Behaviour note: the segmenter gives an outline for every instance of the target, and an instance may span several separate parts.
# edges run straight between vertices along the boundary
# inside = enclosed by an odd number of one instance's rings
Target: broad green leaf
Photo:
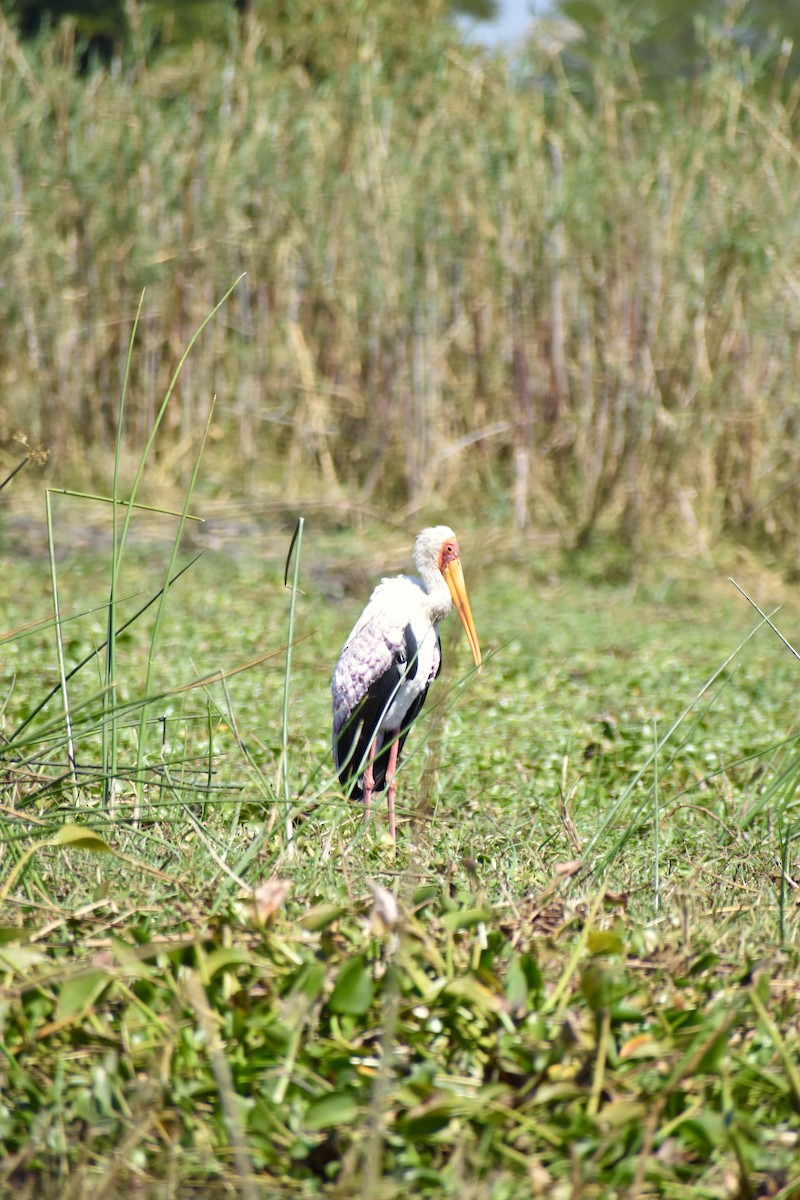
[[[210,980],[220,971],[233,967],[252,964],[252,957],[244,949],[237,947],[218,947],[207,956],[203,964],[203,968],[206,979]]]
[[[689,973],[695,977],[707,971],[713,970],[719,962],[719,955],[711,949],[697,956],[692,964]]]
[[[662,1057],[666,1052],[665,1046],[649,1033],[644,1033],[633,1036],[620,1046],[619,1055],[620,1060],[631,1059],[644,1059]]]
[[[19,926],[0,926],[0,945],[4,945],[10,943],[15,943],[26,942],[31,935],[30,929],[22,928]]]
[[[612,1101],[604,1106],[600,1113],[600,1121],[604,1127],[621,1128],[630,1123],[641,1123],[647,1115],[648,1109],[647,1104],[635,1100],[622,1098]]]
[[[151,969],[148,963],[144,960],[141,948],[133,945],[117,937],[111,937],[111,950],[115,959],[119,966],[125,968],[127,977],[140,973],[144,976],[149,973]]]
[[[445,991],[448,995],[455,995],[467,1000],[476,1007],[493,1012],[505,1011],[508,1007],[505,998],[492,991],[481,983],[472,975],[466,975],[448,982]]]
[[[505,995],[511,1010],[517,1013],[522,1013],[535,1005],[541,990],[541,973],[538,966],[531,956],[526,953],[517,953],[512,959],[507,971],[505,983]]]
[[[419,1190],[424,1186],[430,1190],[424,1194],[435,1194],[446,1195],[452,1186],[450,1177],[445,1173],[424,1167],[417,1167],[414,1172],[414,1183]]]
[[[441,1130],[464,1109],[464,1101],[456,1097],[446,1095],[442,1095],[425,1103],[410,1111],[397,1123],[407,1139],[423,1138]]]
[[[306,964],[298,973],[291,988],[291,994],[295,995],[300,994],[310,1001],[316,999],[322,987],[325,977],[325,968],[321,963],[314,961]]]
[[[66,979],[59,989],[55,1015],[56,1020],[68,1018],[89,1008],[100,995],[110,981],[110,976],[103,970],[90,970]]]
[[[612,931],[592,930],[587,936],[587,948],[591,954],[598,955],[621,954],[624,949],[624,944],[618,934]]]
[[[21,973],[47,961],[47,955],[38,948],[26,945],[6,946],[0,950],[0,970],[9,970],[17,973]]]
[[[726,1053],[730,1031],[726,1025],[720,1032],[703,1055],[697,1067],[697,1073],[716,1073]]]
[[[300,919],[300,923],[309,931],[316,932],[324,928],[340,917],[347,910],[345,906],[332,903],[324,903],[315,906],[308,910]]]
[[[605,965],[601,960],[593,960],[588,962],[581,973],[581,990],[591,1009],[596,1013],[609,1008],[624,995],[627,986],[625,978],[615,966]]]
[[[315,1131],[352,1124],[358,1115],[359,1110],[355,1095],[350,1091],[340,1091],[326,1094],[314,1100],[308,1107],[305,1114],[304,1124],[307,1129]]]
[[[491,921],[494,915],[491,909],[485,907],[461,910],[446,913],[441,920],[447,930],[452,932],[461,929],[473,928],[482,922]]]
[[[642,1011],[626,1000],[612,1002],[610,1008],[611,1019],[615,1022],[642,1023],[643,1019]],[[619,987],[627,990],[627,984],[621,982]]]
[[[708,1110],[688,1118],[678,1126],[678,1133],[681,1138],[691,1141],[702,1153],[707,1155],[726,1144],[727,1138],[724,1120],[718,1113]]]
[[[561,1079],[557,1078],[560,1064],[555,1064],[548,1072],[548,1081],[538,1087],[526,1103],[526,1108],[550,1108],[556,1104],[570,1102],[584,1094],[582,1087],[567,1078]]]
[[[92,830],[71,823],[62,827],[52,838],[48,839],[48,844],[55,846],[68,846],[98,853],[110,853],[111,849],[105,841],[96,833]]]
[[[753,986],[754,986],[757,996],[765,1006],[769,1006],[771,1001],[771,987],[769,974],[765,971],[757,973]]]
[[[328,1006],[334,1013],[352,1015],[362,1015],[368,1010],[372,1002],[374,988],[365,960],[361,955],[345,962],[341,968],[333,991],[328,1001]]]

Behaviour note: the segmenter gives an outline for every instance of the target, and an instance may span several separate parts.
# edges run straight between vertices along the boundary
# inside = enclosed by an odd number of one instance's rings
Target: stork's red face
[[[461,565],[457,539],[453,538],[444,542],[440,548],[438,561],[440,568],[465,631],[472,653],[475,664],[480,672],[482,658],[479,643],[472,616]]]
[[[447,567],[455,560],[459,559],[460,555],[457,539],[453,538],[443,543],[439,552],[439,568],[444,576]]]

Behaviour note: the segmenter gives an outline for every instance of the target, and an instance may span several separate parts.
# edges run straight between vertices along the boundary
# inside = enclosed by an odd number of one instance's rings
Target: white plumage
[[[461,571],[458,542],[448,525],[423,530],[415,542],[414,557],[420,578],[403,575],[381,581],[347,639],[332,678],[334,762],[344,788],[356,798],[364,798],[367,817],[373,792],[388,787],[390,830],[394,837],[394,774],[407,732],[423,705],[429,685],[442,667],[438,623],[450,611],[454,600],[471,646],[475,663],[480,667],[480,652]]]

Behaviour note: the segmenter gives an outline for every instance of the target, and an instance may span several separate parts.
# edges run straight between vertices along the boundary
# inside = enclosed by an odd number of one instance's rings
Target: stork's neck
[[[421,570],[421,579],[426,596],[426,608],[432,622],[437,623],[449,614],[452,606],[452,599],[448,587],[438,566],[432,566]]]

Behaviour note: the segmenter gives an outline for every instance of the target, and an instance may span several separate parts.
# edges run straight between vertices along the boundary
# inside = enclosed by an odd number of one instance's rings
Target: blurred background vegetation
[[[563,0],[533,21],[524,42],[490,53],[474,43],[443,0],[155,0],[3,1],[0,14],[0,456],[12,467],[23,445],[46,448],[59,484],[107,486],[132,323],[144,288],[125,411],[124,445],[140,446],[192,331],[241,272],[247,273],[183,370],[160,446],[162,483],[184,486],[211,399],[217,395],[214,444],[205,483],[209,497],[377,506],[394,512],[441,505],[516,529],[549,529],[579,547],[601,529],[635,549],[681,541],[700,553],[717,539],[736,537],[793,564],[800,540],[800,162],[797,54],[800,10],[775,0]],[[457,6],[486,17],[490,2]]]

